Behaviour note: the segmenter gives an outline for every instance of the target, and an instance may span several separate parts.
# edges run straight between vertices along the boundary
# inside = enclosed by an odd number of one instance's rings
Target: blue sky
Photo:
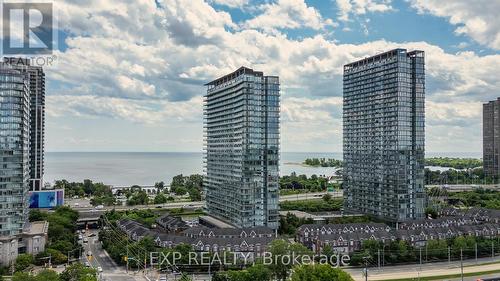
[[[342,145],[342,64],[394,48],[423,49],[426,53],[426,150],[433,152],[481,152],[481,104],[499,96],[500,77],[500,20],[496,14],[500,9],[500,2],[483,0],[471,2],[467,0],[260,0],[137,0],[129,3],[119,0],[56,1],[59,30],[59,49],[56,53],[58,60],[55,66],[46,68],[47,92],[46,146],[48,151],[202,151],[202,97],[205,91],[204,83],[244,65],[280,77],[282,89],[282,151],[339,152]]]

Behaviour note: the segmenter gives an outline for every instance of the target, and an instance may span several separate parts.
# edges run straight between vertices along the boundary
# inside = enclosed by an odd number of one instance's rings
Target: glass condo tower
[[[204,133],[205,141],[204,170],[205,174],[204,181],[207,212],[211,215],[239,227],[266,226],[277,230],[279,219],[278,207],[279,187],[279,156],[280,92],[279,76],[264,76],[263,73],[244,67],[206,84],[208,88],[204,100]]]
[[[28,193],[30,185],[30,159],[29,155],[30,151],[30,101],[29,76],[25,73],[16,69],[12,66],[0,63],[0,179],[0,237],[8,237],[18,234],[22,229],[24,223],[27,218],[27,207]]]
[[[425,94],[424,51],[408,51],[404,49],[396,49],[345,65],[343,83],[343,135],[344,187],[345,211],[352,213],[362,213],[392,222],[423,218],[426,201],[424,189],[424,118]]]

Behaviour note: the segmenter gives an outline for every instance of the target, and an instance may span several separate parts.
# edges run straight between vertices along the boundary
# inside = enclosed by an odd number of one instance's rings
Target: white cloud
[[[262,13],[253,18],[246,21],[242,24],[242,27],[248,29],[261,29],[268,32],[276,33],[278,29],[295,29],[304,27],[319,30],[324,28],[327,26],[336,26],[331,19],[324,19],[318,10],[313,7],[308,6],[303,0],[276,0],[278,2],[261,5],[258,9],[262,11]]]
[[[202,100],[200,96],[187,101],[181,102],[155,101],[135,101],[128,99],[115,98],[95,96],[73,96],[61,95],[59,96],[49,96],[47,99],[47,113],[49,117],[54,117],[73,116],[90,119],[97,119],[105,117],[126,120],[136,123],[158,126],[165,122],[171,121],[190,122],[196,122],[202,120]]]
[[[224,5],[233,8],[240,8],[248,4],[249,2],[249,0],[210,0],[211,2],[220,5]]]
[[[479,43],[494,49],[500,50],[500,19],[498,16],[500,9],[500,1],[492,0],[480,0],[476,1],[462,0],[411,0],[411,4],[421,13],[429,13],[441,17],[447,18],[452,25],[457,25],[455,32],[458,34],[465,34],[469,36]]]
[[[339,10],[339,20],[344,21],[349,21],[351,15],[363,15],[369,13],[382,12],[386,12],[394,10],[391,4],[392,0],[336,0],[337,6]]]
[[[283,92],[283,151],[311,149],[334,151],[341,151],[341,126],[342,66],[346,63],[397,47],[426,51],[427,97],[429,108],[428,119],[429,139],[437,139],[438,134],[450,128],[462,134],[476,130],[481,119],[475,114],[478,104],[494,98],[500,85],[497,75],[500,71],[500,55],[482,56],[472,52],[446,53],[442,48],[423,42],[398,43],[381,40],[359,44],[344,44],[329,40],[320,34],[300,39],[291,39],[279,32],[273,33],[257,29],[239,29],[226,12],[218,11],[202,0],[169,0],[162,3],[163,9],[155,8],[154,1],[138,0],[134,7],[138,12],[130,10],[117,0],[111,0],[96,8],[74,2],[64,4],[65,14],[82,16],[76,19],[63,16],[63,25],[72,33],[66,41],[68,48],[58,53],[58,66],[48,71],[49,87],[57,81],[59,85],[49,92],[47,110],[51,117],[78,116],[89,118],[103,118],[118,119],[158,126],[170,122],[201,122],[202,106],[201,98],[205,90],[203,84],[216,77],[234,70],[243,64],[271,75],[279,75]],[[296,6],[286,2],[264,4],[266,8],[254,18],[276,29],[307,25],[320,29],[325,20],[312,7],[308,7],[300,0]],[[270,21],[262,15],[276,15],[277,22]],[[290,4],[289,8],[277,7],[279,3]],[[351,8],[354,13],[362,13],[363,9]],[[371,11],[366,1],[364,13]],[[303,11],[289,14],[282,11]],[[465,107],[470,101],[475,107]],[[391,5],[386,1],[380,1],[383,5]],[[117,16],[130,13],[129,17]],[[106,18],[107,13],[115,16]],[[456,102],[458,110],[452,107]]]

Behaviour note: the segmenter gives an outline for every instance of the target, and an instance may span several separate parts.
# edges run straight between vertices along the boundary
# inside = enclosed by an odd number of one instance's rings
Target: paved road
[[[161,204],[144,205],[126,206],[106,206],[101,209],[97,209],[91,206],[87,199],[77,199],[78,205],[76,206],[74,205],[75,201],[68,199],[67,202],[70,206],[81,213],[89,212],[102,211],[102,212],[113,209],[118,210],[141,209],[149,209],[156,208],[169,209],[182,208],[180,207],[189,208],[201,208],[205,205],[203,201],[189,202],[180,202]],[[318,192],[316,193],[309,193],[292,195],[288,195],[280,196],[280,202],[287,201],[295,201],[321,199],[327,192]],[[338,192],[329,193],[335,198],[341,198],[343,195],[342,191],[336,191]]]
[[[85,252],[85,261],[89,262],[94,269],[100,267],[104,270],[100,275],[100,280],[111,281],[147,281],[141,274],[127,274],[125,268],[117,265],[113,261],[102,248],[101,245],[96,236],[92,237],[88,237],[90,233],[94,233],[97,235],[98,231],[96,230],[90,230],[84,235],[89,238],[89,242],[83,244]],[[88,251],[92,252],[92,258],[87,255]]]

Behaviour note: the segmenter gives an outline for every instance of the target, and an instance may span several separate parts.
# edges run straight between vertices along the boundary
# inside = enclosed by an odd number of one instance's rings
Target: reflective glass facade
[[[4,64],[0,64],[0,176],[0,236],[5,236],[14,235],[20,232],[27,217],[27,209],[30,174],[30,160],[29,153],[30,143],[29,139],[30,113],[30,94],[28,81],[29,77],[24,73]]]
[[[499,174],[500,162],[499,152],[500,150],[500,97],[496,100],[483,104],[483,164],[485,176],[497,179]]]
[[[45,75],[42,67],[30,65],[30,61],[28,59],[18,58],[4,58],[4,62],[9,64],[16,69],[26,74],[28,77],[30,92],[30,177],[31,175],[30,184],[31,190],[41,190],[43,186],[44,162],[44,147],[45,125]]]
[[[389,221],[397,222],[424,217],[426,200],[424,189],[424,156],[425,122],[424,118],[425,94],[424,52],[420,51],[407,52],[403,49],[397,49],[359,61],[344,66],[343,103],[344,198],[346,212],[363,213]]]
[[[278,206],[279,188],[279,153],[280,91],[279,78],[275,76],[264,76],[262,72],[258,72],[248,68],[242,67],[236,71],[207,84],[208,87],[204,107],[205,136],[205,173],[204,182],[206,202],[206,207],[209,214],[229,222],[240,227],[267,226],[276,229],[279,221]]]

